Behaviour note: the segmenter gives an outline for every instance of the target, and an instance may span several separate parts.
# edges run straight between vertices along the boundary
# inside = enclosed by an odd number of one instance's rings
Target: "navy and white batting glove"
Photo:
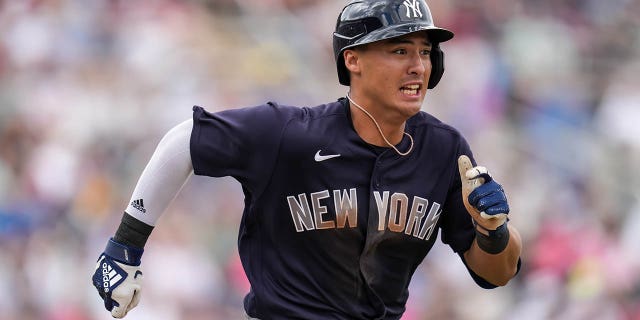
[[[103,300],[106,309],[111,312],[113,318],[122,318],[132,309],[138,305],[141,293],[142,273],[140,269],[141,257],[143,249],[127,246],[110,239],[103,253],[99,256],[94,274],[92,280],[94,286]]]
[[[468,200],[470,204],[479,210],[482,217],[486,219],[506,219],[506,216],[509,212],[509,207],[505,193],[501,185],[495,182],[484,167],[475,167],[473,171],[477,171],[478,175],[472,177],[476,179],[480,178],[484,179],[484,183],[479,186],[470,193]]]
[[[459,165],[459,169],[462,182],[462,186],[463,200],[468,211],[477,219],[476,215],[482,218],[486,222],[491,224],[497,227],[501,225],[507,220],[507,216],[510,210],[505,193],[501,185],[494,181],[485,167],[480,166],[472,167],[471,161],[467,156],[463,155],[458,159]]]

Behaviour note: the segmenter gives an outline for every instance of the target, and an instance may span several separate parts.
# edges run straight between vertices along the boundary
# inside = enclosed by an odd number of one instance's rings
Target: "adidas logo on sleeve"
[[[131,202],[131,206],[132,206],[138,210],[143,213],[146,213],[146,209],[144,207],[143,199],[139,199]]]

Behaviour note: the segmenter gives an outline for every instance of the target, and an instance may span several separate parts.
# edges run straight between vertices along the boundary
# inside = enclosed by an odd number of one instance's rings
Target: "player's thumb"
[[[130,310],[137,305],[139,301],[140,284],[132,282],[117,288],[112,292],[112,298],[119,304],[113,307],[111,313],[114,318],[121,318],[125,317]]]
[[[465,155],[461,155],[458,159],[458,165],[459,173],[462,185],[463,198],[466,203],[468,196],[474,188],[475,182],[467,177],[467,172],[474,167],[469,157]]]
[[[122,318],[126,315],[127,311],[126,306],[114,306],[111,312],[113,318],[121,319]]]
[[[130,297],[124,297],[120,299],[117,299],[120,301],[117,301],[119,305],[118,306],[114,306],[112,310],[111,311],[112,317],[120,319],[121,318],[125,317],[128,311],[130,310],[129,305],[130,305],[132,300],[133,295],[132,293]]]

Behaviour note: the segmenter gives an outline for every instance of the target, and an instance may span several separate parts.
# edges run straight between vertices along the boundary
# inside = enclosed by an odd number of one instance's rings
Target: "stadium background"
[[[148,0],[144,1],[0,0],[0,319],[110,319],[89,281],[96,259],[116,227],[137,178],[165,130],[190,116],[192,104],[214,110],[259,104],[272,99],[288,104],[314,105],[344,96],[347,88],[338,85],[331,49],[331,34],[342,0],[196,1]],[[457,33],[454,40],[443,45],[446,55],[446,73],[435,91],[429,93],[423,109],[460,129],[472,144],[478,161],[491,169],[511,198],[512,220],[524,236],[523,270],[507,287],[487,292],[476,287],[454,254],[439,243],[414,276],[406,319],[640,319],[640,132],[640,0],[430,0],[436,23]],[[233,180],[194,177],[183,189],[152,235],[143,260],[145,283],[141,305],[128,316],[132,319],[238,319],[247,284],[238,261],[235,243],[242,202],[240,186]]]

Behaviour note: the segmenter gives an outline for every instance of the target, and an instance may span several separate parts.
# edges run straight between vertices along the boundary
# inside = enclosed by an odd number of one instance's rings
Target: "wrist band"
[[[134,266],[139,266],[141,263],[141,257],[144,251],[143,249],[139,248],[130,247],[119,243],[115,241],[111,238],[108,243],[105,249],[104,254],[119,262],[129,265]]]
[[[113,238],[118,243],[131,247],[144,248],[145,245],[154,227],[146,224],[139,220],[124,212],[119,226]]]
[[[507,247],[510,238],[510,234],[507,225],[507,221],[495,230],[491,230],[487,229],[480,225],[474,220],[473,221],[474,226],[476,233],[476,241],[479,247],[484,251],[490,254],[497,254],[503,251]],[[478,227],[488,232],[488,236],[478,230]]]

